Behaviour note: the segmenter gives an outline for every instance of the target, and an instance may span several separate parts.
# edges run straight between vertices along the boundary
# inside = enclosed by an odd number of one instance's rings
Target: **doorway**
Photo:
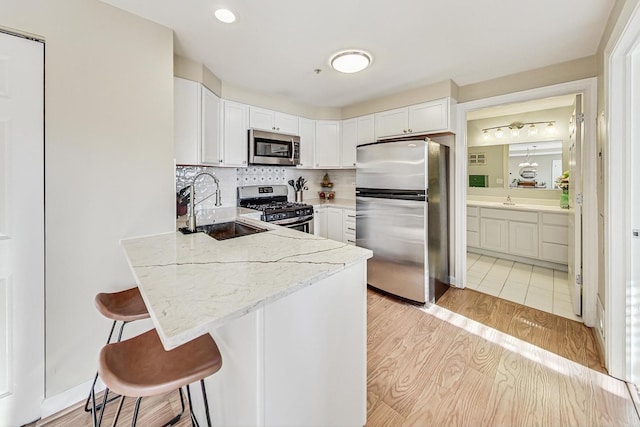
[[[468,220],[466,215],[468,173],[468,161],[467,157],[469,136],[467,130],[468,115],[485,108],[501,106],[581,93],[583,97],[584,115],[584,151],[582,155],[584,162],[582,166],[583,174],[583,195],[582,216],[584,229],[596,229],[597,219],[597,210],[595,169],[596,161],[595,136],[596,78],[577,81],[464,103],[458,105],[456,149],[455,205],[466,209],[456,208],[454,227],[456,253],[455,258],[455,285],[462,288],[467,281],[467,258],[466,253]],[[597,237],[587,232],[582,243],[583,257],[594,261],[584,264],[582,276],[583,287],[582,292],[582,320],[588,326],[595,326],[595,308],[597,281]],[[530,230],[530,236],[535,234]]]
[[[575,270],[580,271],[580,256],[571,256],[574,245],[570,228],[574,228],[575,206],[561,207],[566,199],[563,187],[577,192],[574,176],[579,176],[579,153],[575,149],[581,134],[574,118],[581,108],[581,95],[572,94],[470,111],[467,115],[467,133],[469,185],[467,191],[467,287],[526,306],[581,322],[581,293],[579,288],[574,290],[567,277],[575,277]],[[482,186],[473,185],[479,176],[486,177]]]
[[[0,425],[22,425],[39,418],[44,395],[44,45],[40,42],[0,32]]]

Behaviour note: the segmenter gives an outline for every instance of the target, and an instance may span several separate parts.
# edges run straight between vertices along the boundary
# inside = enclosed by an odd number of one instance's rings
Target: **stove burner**
[[[247,208],[264,211],[270,211],[306,207],[310,206],[303,203],[287,202],[268,202],[266,203],[251,203],[246,205]]]

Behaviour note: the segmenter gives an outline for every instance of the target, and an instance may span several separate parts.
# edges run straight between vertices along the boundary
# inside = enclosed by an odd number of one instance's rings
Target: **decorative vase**
[[[570,208],[569,207],[569,194],[568,189],[563,189],[560,198],[560,207],[566,209]]]

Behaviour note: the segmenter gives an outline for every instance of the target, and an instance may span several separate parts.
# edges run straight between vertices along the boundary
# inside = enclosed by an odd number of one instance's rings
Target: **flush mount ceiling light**
[[[214,13],[215,17],[220,21],[224,23],[232,23],[236,21],[236,16],[231,10],[223,8],[221,8],[214,11]]]
[[[340,52],[333,55],[330,60],[330,65],[336,70],[343,73],[355,73],[363,70],[369,66],[371,62],[371,55],[364,51],[360,50],[348,50]]]

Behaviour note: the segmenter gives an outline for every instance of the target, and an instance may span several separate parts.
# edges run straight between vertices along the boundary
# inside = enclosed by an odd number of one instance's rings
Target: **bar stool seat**
[[[118,321],[120,320],[121,324],[118,335],[117,341],[121,340],[124,328],[127,323],[138,320],[145,319],[150,317],[149,313],[137,286],[126,290],[110,293],[98,293],[94,299],[94,303],[98,311],[107,318],[113,321],[106,343],[110,343]],[[98,377],[98,373],[96,372],[89,394],[86,400],[84,410],[88,412],[92,411],[89,405]],[[103,403],[97,407],[99,408],[116,398],[107,399],[108,395],[108,390],[106,390],[104,396]]]
[[[94,300],[95,305],[99,312],[106,317],[115,321],[127,322],[149,318],[149,313],[138,288],[134,287],[126,290],[112,293],[101,293],[97,294]]]
[[[217,345],[208,333],[169,351],[164,350],[155,328],[131,339],[106,345],[100,352],[98,364],[99,375],[108,388],[122,396],[114,422],[116,422],[125,396],[138,398],[134,414],[133,425],[135,423],[141,398],[175,391],[186,385],[191,407],[189,384],[201,381],[207,419],[210,426],[210,418],[203,379],[219,371],[223,361]]]

